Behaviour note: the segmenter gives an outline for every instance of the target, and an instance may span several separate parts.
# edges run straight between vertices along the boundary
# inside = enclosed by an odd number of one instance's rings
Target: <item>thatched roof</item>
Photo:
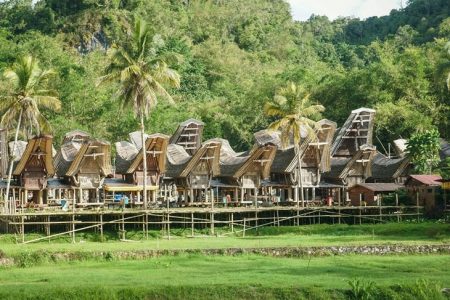
[[[218,176],[220,173],[220,156],[221,144],[217,142],[213,142],[209,141],[204,143],[200,149],[198,149],[189,161],[189,162],[181,173],[179,177],[186,177],[194,170],[197,165],[201,163],[205,163],[208,171],[212,176]]]
[[[319,157],[320,161],[320,171],[323,172],[329,171],[331,168],[331,149],[334,136],[336,131],[337,125],[335,122],[326,119],[322,119],[316,124],[318,125],[317,136],[318,137],[317,146],[309,145],[318,148]]]
[[[317,157],[311,161],[317,165],[315,166],[320,168],[322,172],[328,171],[330,168],[330,150],[331,144],[336,128],[336,123],[325,119],[317,122],[317,128],[315,132],[318,140],[314,140],[311,136],[307,135],[305,129],[300,148],[300,154],[304,161],[305,160],[304,156],[307,154]],[[296,155],[292,142],[287,148],[278,148],[273,163],[271,173],[293,173],[298,163],[298,155]],[[258,144],[265,141],[272,141],[274,144],[280,141],[280,132],[263,130],[255,134],[255,138]]]
[[[371,178],[375,180],[391,181],[402,175],[407,168],[410,164],[410,160],[408,157],[394,158],[389,158],[377,151],[372,161],[372,174]]]
[[[220,142],[221,146],[220,153],[220,177],[225,177],[240,178],[247,172],[250,170],[257,170],[260,174],[261,178],[265,179],[270,177],[270,171],[275,155],[277,147],[273,144],[269,144],[262,146],[256,145],[248,152],[237,153],[232,148],[227,140],[221,139],[212,139],[207,142]]]
[[[52,136],[46,135],[31,138],[25,148],[21,157],[14,170],[13,175],[17,176],[21,174],[27,166],[32,160],[41,161],[43,167],[43,171],[46,172],[49,177],[51,177],[55,174],[55,170],[53,165],[52,152]]]
[[[14,154],[13,152],[14,146],[14,141],[9,142],[8,147],[9,145],[9,153],[13,153],[14,160],[15,161],[19,161],[21,158],[25,150],[28,143],[29,142],[18,140],[16,144],[15,150]]]
[[[281,138],[281,134],[279,131],[275,131],[266,129],[264,129],[254,133],[255,144],[260,145],[265,145],[270,143],[276,145],[278,149],[282,148]]]
[[[60,149],[57,153],[54,159],[54,164],[56,169],[56,173],[59,178],[65,176],[72,163],[79,151],[82,145],[81,141],[70,140],[70,138],[67,142],[62,145]]]
[[[68,189],[72,187],[64,181],[58,178],[49,178],[47,181],[47,188],[50,189]]]
[[[74,176],[79,173],[83,166],[93,161],[97,165],[101,175],[107,176],[112,174],[112,170],[110,152],[110,144],[106,142],[94,139],[90,139],[83,142],[83,143],[75,158],[67,171],[66,176]]]
[[[204,126],[204,123],[198,120],[194,119],[188,119],[180,124],[175,132],[170,139],[169,144],[176,144],[184,147],[187,152],[192,155],[201,147],[203,130]]]
[[[357,152],[360,146],[367,145],[372,145],[373,126],[373,122],[375,114],[375,110],[367,108],[358,108],[360,109],[353,110],[344,124],[336,136],[331,149],[331,156],[352,157]]]
[[[137,155],[139,151],[135,145],[129,142],[125,141],[120,141],[122,142],[116,142],[115,144],[116,150],[115,169],[116,173],[121,174],[126,174],[132,162],[135,158]]]
[[[116,145],[117,154],[116,159],[116,173],[121,174],[131,174],[135,172],[138,167],[142,165],[143,155],[139,148],[134,144],[126,142],[118,142]],[[147,165],[150,164],[150,160],[154,159],[157,161],[153,164],[151,164],[156,166],[158,172],[163,173],[166,171],[166,155],[169,137],[162,134],[154,134],[146,136]]]
[[[219,159],[220,167],[220,176],[225,177],[229,176],[232,177],[237,171],[246,161],[249,157],[249,153],[242,152],[238,153],[232,148],[227,140],[219,138],[215,138],[207,141],[207,143],[214,143],[212,142],[220,143],[220,161]]]
[[[297,165],[297,161],[298,162],[294,147],[291,147],[285,150],[277,150],[276,153],[272,166],[271,171],[273,173],[288,173],[292,172]]]
[[[132,144],[139,150],[142,148],[142,142],[141,131],[137,131],[129,133],[129,137]],[[144,133],[144,140],[147,140],[148,136],[149,135]]]
[[[221,143],[214,141],[206,141],[191,157],[182,146],[173,144],[169,145],[169,149],[167,154],[168,168],[166,175],[166,177],[175,178],[185,178],[201,164],[205,164],[204,168],[210,175],[215,176],[220,175],[220,168],[219,164]]]
[[[361,176],[365,178],[371,177],[372,173],[372,161],[374,156],[376,152],[376,148],[372,146],[366,145],[362,145],[359,149],[352,157],[331,157],[331,168],[329,172],[324,173],[324,177],[330,179],[344,179],[351,175],[355,175],[355,171],[358,166],[362,166],[362,172]]]
[[[327,178],[333,179],[340,178],[341,175],[344,169],[347,165],[351,159],[352,158],[338,157],[334,157],[332,158],[331,159],[331,167],[329,172],[324,173],[324,177]]]
[[[191,157],[182,146],[174,144],[169,144],[167,150],[167,167],[165,175],[167,177],[174,178],[178,177],[187,165]]]
[[[393,141],[395,151],[397,155],[402,157],[405,155],[407,146],[407,140],[405,139],[398,139]]]
[[[273,161],[276,153],[277,147],[271,144],[268,144],[263,146],[255,146],[250,153],[249,157],[241,167],[235,173],[233,177],[238,178],[242,176],[251,169],[259,169],[261,179],[268,179],[270,176],[270,172]]]
[[[74,130],[67,133],[66,133],[63,139],[63,144],[70,141],[81,142],[91,137],[90,136],[90,135],[84,131],[77,129]]]
[[[102,176],[107,176],[112,174],[112,170],[110,152],[110,144],[106,142],[84,136],[79,139],[80,135],[71,135],[77,138],[67,138],[67,142],[63,144],[54,159],[58,177],[71,176],[75,176],[82,168],[88,164],[95,167]]]

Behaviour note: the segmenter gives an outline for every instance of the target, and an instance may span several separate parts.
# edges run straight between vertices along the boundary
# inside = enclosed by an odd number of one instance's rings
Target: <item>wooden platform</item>
[[[127,229],[142,230],[144,236],[148,236],[149,230],[161,230],[169,237],[171,228],[179,228],[190,229],[193,235],[195,229],[209,229],[210,234],[215,234],[215,227],[228,227],[232,233],[241,232],[245,235],[245,231],[255,229],[264,226],[295,226],[321,223],[336,224],[355,224],[400,221],[407,219],[418,219],[422,217],[423,207],[419,206],[331,206],[301,207],[291,206],[251,207],[245,206],[241,207],[192,207],[147,209],[137,208],[122,208],[108,209],[104,207],[95,207],[91,209],[78,208],[65,211],[58,209],[33,210],[29,209],[19,211],[13,214],[0,213],[0,230],[4,233],[14,233],[21,238],[21,242],[34,242],[25,240],[25,232],[43,232],[49,238],[64,235],[70,235],[75,241],[75,234],[80,231],[93,230],[99,233],[103,240],[103,230],[114,230],[126,240]]]

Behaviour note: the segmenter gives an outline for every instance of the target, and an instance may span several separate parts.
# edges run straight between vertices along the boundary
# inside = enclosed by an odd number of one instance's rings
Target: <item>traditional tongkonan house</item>
[[[212,185],[217,189],[218,196],[228,202],[230,200],[235,203],[244,204],[257,204],[257,200],[260,194],[261,199],[269,201],[270,197],[262,188],[263,181],[270,179],[270,170],[277,150],[277,146],[271,143],[261,145],[255,144],[253,148],[249,151],[241,153],[236,153],[232,148],[227,140],[219,139],[213,139],[208,142],[220,142],[221,146],[220,155],[220,175],[216,177]]]
[[[21,188],[15,180],[12,180],[10,186],[9,197],[6,197],[7,182],[9,163],[9,156],[8,159],[8,166],[6,172],[4,176],[5,179],[1,181],[0,186],[1,199],[17,199],[20,194]],[[13,160],[13,170],[20,160],[24,152],[28,142],[18,140],[14,148],[14,142],[8,142],[8,148],[9,153]],[[7,204],[2,200],[0,200],[1,205],[5,206]],[[18,202],[20,202],[24,199],[22,199]],[[15,195],[18,194],[18,196]]]
[[[390,158],[377,151],[372,161],[372,176],[365,182],[384,183],[389,183],[404,184],[407,178],[410,174],[412,170],[412,165],[408,156],[396,158]]]
[[[55,165],[58,177],[65,183],[72,187],[72,191],[65,191],[64,197],[70,199],[75,199],[75,203],[82,205],[88,203],[100,203],[100,189],[103,184],[104,178],[112,174],[112,170],[110,158],[110,143],[97,140],[84,135],[74,134],[72,133],[64,138],[64,143],[55,158]]]
[[[220,168],[219,163],[221,143],[217,141],[208,141],[203,144],[192,156],[188,154],[187,150],[178,144],[171,144],[168,146],[167,159],[168,164],[166,173],[164,179],[164,185],[163,194],[164,198],[170,198],[177,201],[182,205],[209,205],[215,201],[214,192],[211,188],[211,182],[212,178],[220,174]]]
[[[271,181],[264,184],[269,188],[269,194],[276,198],[276,202],[291,202],[296,203],[301,200],[300,186],[303,187],[304,195],[304,200],[311,202],[316,200],[321,201],[328,193],[332,193],[334,188],[339,189],[340,187],[327,183],[321,182],[321,174],[330,170],[330,150],[331,144],[336,128],[336,123],[323,119],[317,123],[317,127],[313,136],[306,134],[306,130],[302,132],[302,138],[299,153],[302,159],[302,181],[300,184],[298,173],[298,156],[292,143],[284,149],[280,143],[280,132],[270,132],[266,130],[261,131],[255,134],[255,139],[259,143],[265,140],[268,141],[270,136],[272,136],[272,143],[277,145],[278,147],[271,169]]]
[[[143,191],[144,175],[142,147],[140,132],[132,132],[130,136],[131,143],[126,141],[116,143],[116,150],[117,152],[115,164],[116,169],[115,171],[116,175],[114,179],[106,179],[104,186],[105,194],[109,194],[115,196],[114,194],[127,195],[133,205],[139,205],[143,204]],[[157,191],[160,186],[160,179],[166,170],[166,155],[169,136],[161,134],[144,135],[145,141],[147,172],[146,188],[147,194],[147,202],[152,203],[157,202]]]
[[[324,174],[325,181],[334,184],[342,185],[348,188],[360,183],[364,183],[366,179],[372,176],[371,167],[373,158],[376,152],[376,148],[372,145],[373,127],[373,122],[375,114],[375,110],[364,108],[353,110],[334,140],[331,150],[331,170]],[[348,199],[347,194],[345,199]]]
[[[203,122],[194,119],[190,119],[180,123],[180,124],[175,132],[170,139],[169,144],[176,144],[182,146],[186,151],[190,155],[194,155],[195,151],[201,147],[202,143],[202,135],[204,126]]]
[[[52,136],[46,135],[42,135],[30,139],[27,144],[20,159],[17,163],[14,169],[13,174],[17,182],[20,189],[19,196],[18,198],[22,205],[26,205],[27,202],[31,201],[35,204],[41,206],[48,203],[46,197],[47,180],[55,174],[53,163],[52,150]]]

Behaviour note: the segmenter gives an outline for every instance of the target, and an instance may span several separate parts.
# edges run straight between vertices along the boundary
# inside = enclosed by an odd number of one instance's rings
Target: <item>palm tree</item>
[[[50,125],[44,116],[40,113],[41,108],[57,111],[61,110],[61,103],[54,90],[48,88],[48,80],[56,73],[52,70],[42,70],[37,60],[31,56],[24,56],[17,61],[10,69],[4,71],[3,76],[9,84],[9,92],[0,104],[0,110],[3,114],[0,122],[2,126],[9,129],[16,123],[14,142],[13,149],[10,159],[10,163],[8,173],[8,179],[6,191],[6,197],[8,198],[10,187],[14,157],[19,132],[21,128],[27,138],[31,138],[32,134],[50,133],[51,129]],[[12,212],[13,206],[10,207]]]
[[[152,109],[157,105],[158,96],[162,96],[173,104],[173,99],[164,87],[165,84],[179,88],[180,84],[180,78],[177,72],[169,68],[166,62],[150,47],[149,34],[146,24],[143,20],[137,19],[135,23],[132,39],[122,47],[113,47],[110,53],[110,62],[105,70],[106,75],[99,78],[99,83],[110,82],[118,82],[119,84],[117,95],[121,100],[123,107],[132,107],[136,116],[140,121],[143,162],[143,196],[144,208],[147,208],[147,197],[146,192],[147,170],[146,153],[144,135],[144,120]]]
[[[298,182],[300,189],[300,196],[303,206],[304,202],[303,183],[301,171],[302,166],[302,162],[300,150],[300,146],[303,138],[308,136],[312,138],[316,137],[315,133],[316,123],[313,119],[319,116],[324,109],[323,105],[311,105],[309,95],[300,87],[291,82],[287,86],[282,88],[277,92],[272,101],[265,104],[264,111],[269,116],[280,118],[269,125],[269,129],[274,130],[279,130],[281,133],[281,139],[283,147],[287,147],[292,139],[294,143],[294,150],[298,159]],[[297,207],[299,203],[297,199]]]

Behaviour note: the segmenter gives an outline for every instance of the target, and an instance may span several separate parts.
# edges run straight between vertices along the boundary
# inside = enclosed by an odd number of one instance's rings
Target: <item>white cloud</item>
[[[349,16],[358,17],[364,19],[373,16],[377,16],[388,15],[391,10],[401,8],[402,0],[286,0],[290,3],[293,16],[295,20],[307,20],[312,14],[329,16],[328,17],[333,20],[341,16]],[[407,0],[403,0],[404,4]]]

